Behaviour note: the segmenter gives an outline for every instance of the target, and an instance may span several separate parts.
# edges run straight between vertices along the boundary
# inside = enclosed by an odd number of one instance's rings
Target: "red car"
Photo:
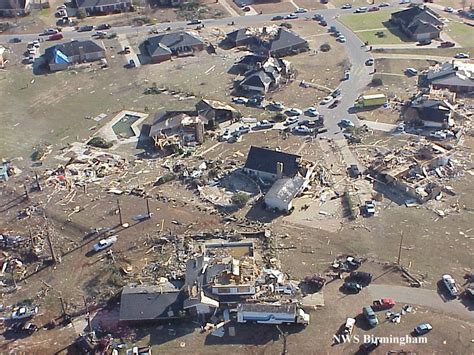
[[[381,9],[378,7],[372,7],[368,9],[368,13],[369,12],[379,11]]]
[[[61,33],[58,33],[54,34],[48,37],[48,41],[51,41],[63,39],[63,35]]]
[[[371,307],[375,310],[384,310],[392,308],[395,304],[396,304],[394,300],[390,298],[382,298],[384,299],[375,300],[373,303],[373,307]]]

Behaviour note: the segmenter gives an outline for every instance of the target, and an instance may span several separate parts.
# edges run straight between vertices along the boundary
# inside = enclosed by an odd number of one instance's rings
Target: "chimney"
[[[277,162],[276,165],[277,163],[276,170],[276,175],[277,179],[278,179],[282,178],[283,174],[284,165],[283,162]]]
[[[179,37],[180,38],[180,42],[183,42],[184,40],[184,35],[182,32]]]
[[[264,26],[262,29],[262,34],[265,35],[267,34],[267,28]]]

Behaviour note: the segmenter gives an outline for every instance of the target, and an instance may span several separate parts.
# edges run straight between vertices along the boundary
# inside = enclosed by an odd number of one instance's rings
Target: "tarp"
[[[54,63],[57,64],[68,64],[69,62],[68,57],[58,49],[56,48],[54,52]]]

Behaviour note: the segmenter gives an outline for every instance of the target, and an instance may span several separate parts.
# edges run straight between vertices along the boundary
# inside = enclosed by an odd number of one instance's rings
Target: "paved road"
[[[436,291],[419,288],[414,288],[391,285],[381,285],[373,284],[368,287],[369,293],[373,299],[388,298],[392,298],[397,302],[406,304],[419,305],[435,309],[440,311],[458,316],[469,321],[474,322],[474,312],[465,305],[464,306],[459,299],[446,301],[442,299],[440,295]]]
[[[395,59],[418,60],[430,60],[442,62],[449,61],[453,60],[455,58],[451,57],[437,56],[418,54],[409,54],[387,53],[373,53],[373,56],[375,59],[380,58]],[[470,61],[470,59],[455,59],[458,61]]]

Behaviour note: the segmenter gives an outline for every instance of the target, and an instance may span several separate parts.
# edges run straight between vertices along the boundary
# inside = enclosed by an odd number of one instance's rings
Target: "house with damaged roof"
[[[309,49],[308,42],[293,32],[283,27],[275,26],[267,26],[260,28],[242,28],[231,32],[227,34],[224,43],[231,48],[236,47],[246,47],[254,53],[267,56],[280,57],[291,55],[306,51]]]
[[[73,0],[78,10],[84,10],[88,16],[109,14],[115,13],[126,12],[131,10],[133,6],[132,0]]]
[[[204,47],[204,41],[196,35],[187,31],[176,31],[178,32],[165,33],[148,38],[143,43],[147,53],[151,59],[151,63],[160,63],[164,61],[170,60],[172,56],[180,57],[194,55],[195,52],[203,51]]]
[[[447,89],[452,92],[461,93],[469,93],[474,92],[474,64],[466,62],[457,61],[453,60],[453,61],[444,63],[440,65],[437,65],[420,74],[418,78],[418,85],[421,87],[431,87],[434,89]]]
[[[95,42],[91,40],[85,40],[81,41],[73,40],[72,41],[55,45],[46,49],[44,55],[47,65],[52,72],[57,71],[64,70],[73,65],[85,62],[90,62],[99,60],[105,57],[105,49]]]
[[[260,182],[265,185],[271,184],[270,188],[264,196],[265,203],[268,208],[286,212],[291,211],[293,207],[292,202],[309,184],[309,178],[313,171],[313,167],[309,164],[306,164],[302,161],[300,156],[270,149],[251,146],[243,171]]]
[[[402,32],[415,41],[420,41],[439,38],[444,25],[437,13],[425,6],[415,6],[408,9],[392,13],[390,22],[398,26]]]
[[[451,114],[454,112],[454,107],[448,102],[446,100],[434,99],[427,97],[420,97],[412,101],[410,108],[416,112],[416,118],[424,127],[431,128],[449,128],[455,125]]]

